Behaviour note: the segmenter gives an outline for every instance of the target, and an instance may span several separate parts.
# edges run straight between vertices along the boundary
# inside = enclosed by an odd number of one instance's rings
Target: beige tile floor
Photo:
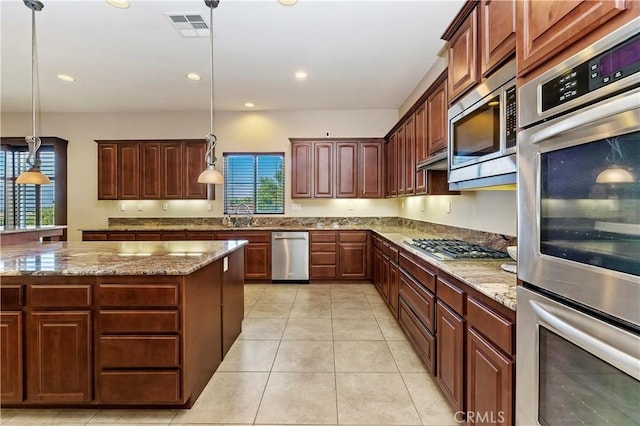
[[[402,331],[373,286],[368,284],[328,284],[324,285],[245,285],[245,317],[242,333],[193,407],[189,410],[1,409],[0,423],[10,425],[147,425],[184,425],[188,424],[239,425],[455,425],[454,413],[447,404],[430,374],[426,371]]]

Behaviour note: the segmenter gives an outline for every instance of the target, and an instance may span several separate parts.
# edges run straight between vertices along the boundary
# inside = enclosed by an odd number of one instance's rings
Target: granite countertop
[[[0,258],[0,276],[43,275],[187,275],[229,254],[248,243],[245,239],[237,241],[177,241],[155,242],[69,242],[47,243],[27,243],[3,248]]]
[[[375,228],[369,225],[346,225],[342,224],[330,225],[315,225],[311,226],[305,225],[292,225],[270,226],[253,225],[247,226],[237,226],[207,225],[196,224],[192,225],[163,225],[159,226],[147,225],[113,225],[105,227],[93,227],[85,229],[78,229],[81,231],[101,232],[114,231],[138,231],[142,232],[147,231],[258,231],[299,230],[303,231],[322,230],[371,230]]]
[[[35,232],[66,229],[68,225],[47,225],[43,226],[36,226],[14,227],[0,226],[0,234],[9,234],[31,232]]]
[[[517,306],[516,295],[517,275],[503,270],[500,265],[511,260],[456,260],[440,261],[402,242],[414,238],[438,238],[438,236],[406,228],[387,227],[372,230],[381,236],[393,242],[408,251],[456,278],[490,298],[510,309],[515,311]]]

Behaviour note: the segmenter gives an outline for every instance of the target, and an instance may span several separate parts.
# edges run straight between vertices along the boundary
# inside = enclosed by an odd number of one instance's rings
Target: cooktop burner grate
[[[508,254],[500,251],[459,240],[437,239],[415,239],[411,240],[405,240],[404,243],[413,247],[439,260],[472,259],[502,259],[509,258]]]

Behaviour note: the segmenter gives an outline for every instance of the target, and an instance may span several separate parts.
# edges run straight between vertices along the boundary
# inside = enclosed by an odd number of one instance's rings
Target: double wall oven
[[[518,275],[524,284],[518,288],[516,422],[522,425],[632,425],[640,422],[640,19],[639,17],[573,57],[519,88],[519,125],[524,129],[518,135]]]

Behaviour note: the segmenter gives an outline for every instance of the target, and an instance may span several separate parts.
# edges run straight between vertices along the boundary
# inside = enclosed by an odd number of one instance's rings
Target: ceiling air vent
[[[164,13],[177,31],[184,37],[209,37],[209,27],[207,23],[201,15],[194,13]]]

